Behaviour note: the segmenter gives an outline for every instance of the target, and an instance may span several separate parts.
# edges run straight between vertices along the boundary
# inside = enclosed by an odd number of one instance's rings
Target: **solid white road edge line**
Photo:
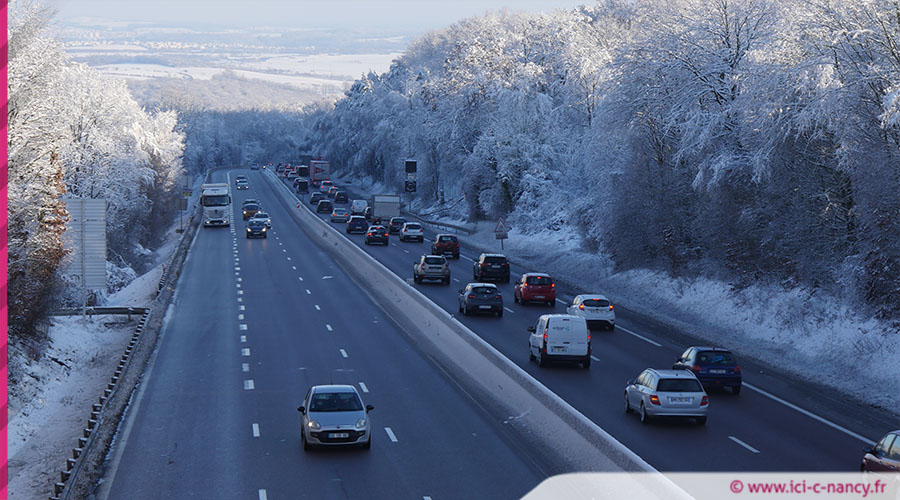
[[[824,424],[847,435],[855,438],[869,445],[874,446],[876,442],[850,430],[815,414],[766,391],[747,382],[743,382],[743,386],[759,393],[767,397]]]
[[[739,439],[734,436],[729,436],[728,435],[729,439],[742,446],[751,452],[756,454],[761,453],[756,449]]]
[[[365,393],[369,393],[369,390],[364,382],[359,382],[359,385],[363,392]]]
[[[339,350],[343,358],[348,358],[348,355],[344,349],[341,349]]]
[[[386,427],[384,428],[389,438],[392,442],[398,442],[398,440],[393,432],[390,427]]]
[[[509,308],[504,306],[504,310],[505,310],[511,313],[515,313],[515,311]]]
[[[619,325],[616,325],[615,328],[623,331],[638,338],[647,342],[657,347],[662,347],[662,345],[648,338],[634,332],[630,330]]]
[[[462,258],[471,262],[474,262],[474,259],[472,259],[464,255],[460,254],[460,258]]]

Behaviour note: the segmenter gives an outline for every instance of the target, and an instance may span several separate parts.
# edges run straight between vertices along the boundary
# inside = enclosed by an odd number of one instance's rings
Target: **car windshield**
[[[676,379],[662,379],[658,381],[657,392],[703,392],[699,382],[694,379],[683,379],[680,378]]]
[[[549,277],[543,276],[531,276],[533,277],[528,277],[526,283],[530,285],[549,285],[553,284],[553,280]]]
[[[230,202],[230,197],[227,195],[208,195],[202,197],[201,204],[203,206],[227,206]]]
[[[600,308],[609,307],[609,301],[602,299],[587,299],[583,301],[583,305],[586,307]]]
[[[452,242],[456,240],[456,238],[452,236],[441,236],[439,239],[440,242]]]
[[[425,262],[426,264],[435,265],[440,265],[445,263],[446,262],[444,258],[440,257],[427,257],[425,258]]]
[[[251,227],[255,228],[262,227],[264,226],[264,222],[262,220],[256,219],[251,219],[248,224]]]
[[[494,287],[480,286],[478,287],[473,287],[472,290],[474,293],[483,294],[492,294],[497,292],[497,289]]]
[[[360,399],[355,393],[349,392],[343,392],[341,393],[318,393],[313,395],[310,402],[309,411],[318,412],[360,411],[363,409]]]
[[[253,204],[249,204],[244,206],[244,210],[247,211],[257,211],[259,210],[259,206]]]
[[[406,229],[409,230],[420,230],[421,228],[422,227],[418,224],[406,224]]]
[[[724,351],[704,351],[697,354],[697,363],[705,365],[722,365],[726,366],[735,365],[736,362],[731,352]]]
[[[391,219],[391,224],[398,225],[398,224],[401,225],[405,223],[406,221],[405,219],[399,218],[395,218]]]
[[[484,258],[484,262],[487,263],[494,264],[498,264],[506,262],[506,258],[501,256],[487,256]]]
[[[263,212],[257,212],[254,216],[254,218],[261,219],[263,219],[268,218],[268,214]]]

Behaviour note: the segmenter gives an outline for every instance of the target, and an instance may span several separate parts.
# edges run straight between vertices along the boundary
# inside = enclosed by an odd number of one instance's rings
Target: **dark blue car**
[[[735,394],[739,394],[742,386],[742,380],[741,369],[732,353],[728,350],[723,348],[702,346],[691,346],[673,364],[672,369],[683,369],[692,371],[705,388],[719,387],[723,388],[727,387]]]

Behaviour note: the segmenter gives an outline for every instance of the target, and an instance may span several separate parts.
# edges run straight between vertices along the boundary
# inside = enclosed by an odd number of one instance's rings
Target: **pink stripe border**
[[[0,298],[0,315],[2,323],[2,341],[0,341],[2,352],[2,371],[4,383],[2,391],[3,411],[4,417],[0,436],[3,442],[2,457],[2,490],[0,490],[0,498],[8,499],[8,428],[7,424],[8,404],[8,317],[7,298],[8,276],[8,241],[7,236],[8,212],[8,124],[5,120],[2,126],[2,140],[3,167],[0,173],[0,195],[3,207],[0,222],[2,229],[0,233],[0,246],[2,253],[2,294]],[[8,117],[8,1],[4,0],[2,4],[2,24],[3,30],[7,35],[7,39],[0,55],[2,59],[2,78],[4,82],[3,91],[3,115]]]

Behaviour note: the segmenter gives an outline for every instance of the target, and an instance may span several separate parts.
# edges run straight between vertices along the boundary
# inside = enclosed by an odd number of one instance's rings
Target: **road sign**
[[[183,198],[177,198],[176,201],[176,209],[182,211],[187,210],[187,199],[182,197]]]
[[[416,192],[416,182],[414,181],[406,181],[405,184],[405,192],[412,193]]]
[[[189,197],[192,195],[192,191],[189,189],[184,189],[182,193],[182,196],[185,197]]]
[[[405,163],[405,170],[407,174],[416,173],[417,169],[417,162],[414,160],[406,160]]]
[[[106,289],[106,199],[65,198],[66,208],[70,215],[70,219],[65,233],[68,245],[73,250],[71,254],[73,258],[69,266],[69,271],[78,278],[85,289]]]

